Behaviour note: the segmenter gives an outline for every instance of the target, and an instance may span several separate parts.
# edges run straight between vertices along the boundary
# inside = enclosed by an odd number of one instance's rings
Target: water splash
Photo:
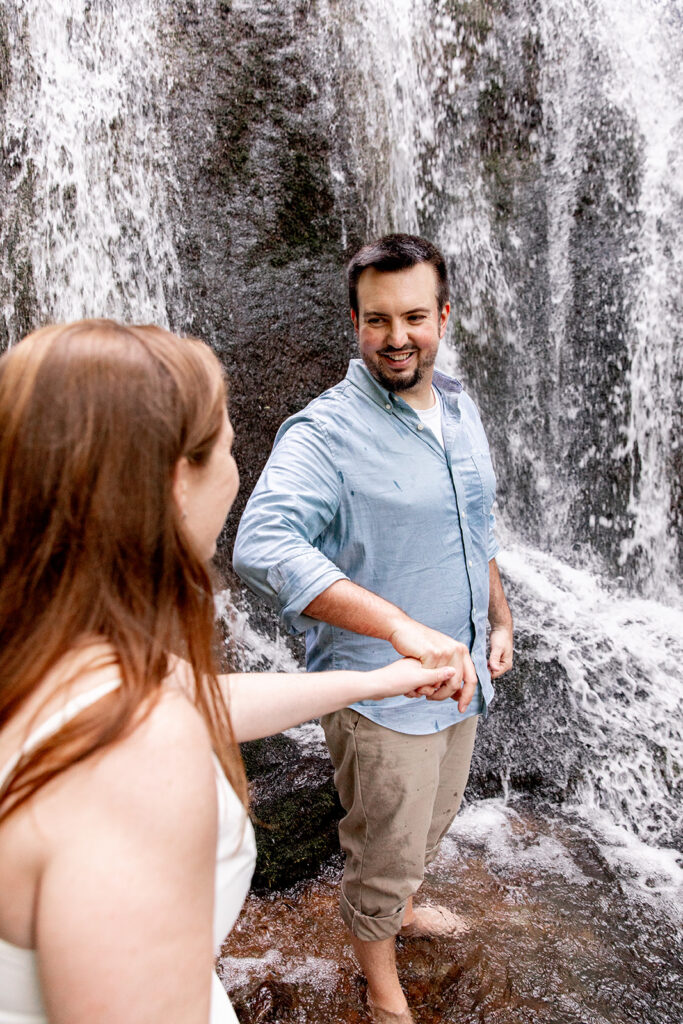
[[[368,238],[392,231],[418,232],[425,194],[421,179],[425,150],[433,134],[433,111],[428,94],[432,62],[427,28],[431,21],[429,0],[399,0],[388,5],[384,0],[356,0],[348,5],[325,0],[320,4],[321,46],[328,71],[326,100],[332,132],[331,169],[341,209],[345,209],[344,185],[354,181],[364,197]]]
[[[173,185],[168,139],[164,126],[164,102],[169,83],[159,49],[156,28],[159,12],[152,0],[112,5],[101,0],[67,0],[59,3],[25,0],[12,6],[8,19],[10,86],[6,101],[3,143],[12,171],[9,207],[3,212],[2,307],[8,343],[18,339],[19,321],[17,267],[22,266],[26,289],[33,291],[32,325],[89,316],[112,316],[127,320],[168,324],[167,297],[177,291],[179,275],[168,209]]]
[[[535,657],[539,660],[556,661],[567,674],[571,705],[561,709],[571,722],[571,742],[582,749],[581,779],[576,799],[589,820],[594,811],[606,812],[613,823],[654,846],[681,839],[681,781],[683,772],[683,610],[624,593],[584,571],[573,568],[543,553],[512,543],[498,556],[501,567],[514,583],[517,630],[543,638]],[[549,708],[542,727],[552,730],[556,709]]]
[[[225,628],[229,644],[239,671],[297,672],[302,670],[302,666],[298,663],[281,634],[277,630],[271,638],[258,630],[250,620],[248,608],[239,600],[235,600],[231,591],[227,589],[215,594],[215,603],[216,615]]]

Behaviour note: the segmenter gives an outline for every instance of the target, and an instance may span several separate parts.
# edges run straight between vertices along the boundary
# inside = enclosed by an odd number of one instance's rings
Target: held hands
[[[448,685],[456,670],[450,665],[427,669],[415,658],[403,658],[371,673],[377,678],[378,688],[371,698],[377,700],[392,696],[417,696],[422,695],[423,690],[433,693]]]
[[[475,692],[478,679],[467,646],[439,632],[407,618],[390,635],[389,640],[397,651],[405,657],[419,660],[424,669],[430,669],[451,666],[454,670],[450,676],[439,684],[434,682],[417,684],[406,696],[424,696],[432,700],[455,699],[458,703],[458,709],[462,714],[467,708]]]

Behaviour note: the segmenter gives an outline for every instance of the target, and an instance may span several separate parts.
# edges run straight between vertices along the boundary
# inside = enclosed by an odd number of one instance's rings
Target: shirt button
[[[464,510],[461,514],[461,518],[466,519],[467,517],[467,515],[465,511]]]
[[[473,614],[476,614],[477,609],[474,606],[472,609]]]
[[[387,410],[391,410],[391,405],[392,404],[388,403],[385,405],[385,409]]]
[[[423,423],[419,423],[417,427],[418,431],[422,431],[424,429],[424,425]]]
[[[473,564],[471,560],[468,561],[468,566],[471,567],[472,567]]]

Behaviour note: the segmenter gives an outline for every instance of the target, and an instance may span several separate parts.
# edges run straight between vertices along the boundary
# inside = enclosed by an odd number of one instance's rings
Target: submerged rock
[[[655,901],[648,905],[611,870],[599,845],[567,817],[543,815],[523,801],[507,807],[497,800],[469,806],[459,826],[447,836],[441,855],[431,867],[418,899],[445,905],[466,919],[469,930],[452,939],[398,939],[398,971],[410,1005],[422,1024],[521,1024],[642,1024],[679,1024],[683,1010],[683,974],[680,969],[675,918],[653,912]],[[365,1021],[365,986],[337,908],[339,873],[331,870],[320,880],[301,884],[278,895],[251,896],[221,954],[217,968],[243,1024],[318,1021],[335,1024]]]

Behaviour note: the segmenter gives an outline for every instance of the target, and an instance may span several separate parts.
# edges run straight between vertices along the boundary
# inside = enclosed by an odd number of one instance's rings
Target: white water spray
[[[6,106],[3,142],[15,166],[10,205],[3,217],[4,316],[13,342],[11,325],[16,311],[16,267],[23,263],[37,302],[35,324],[96,315],[168,325],[167,298],[178,289],[178,269],[168,211],[172,176],[163,110],[167,84],[155,28],[159,13],[152,0],[116,4],[115,17],[105,0],[26,0],[13,6],[8,26],[11,58],[11,82]],[[10,266],[6,248],[9,236],[14,238]]]

